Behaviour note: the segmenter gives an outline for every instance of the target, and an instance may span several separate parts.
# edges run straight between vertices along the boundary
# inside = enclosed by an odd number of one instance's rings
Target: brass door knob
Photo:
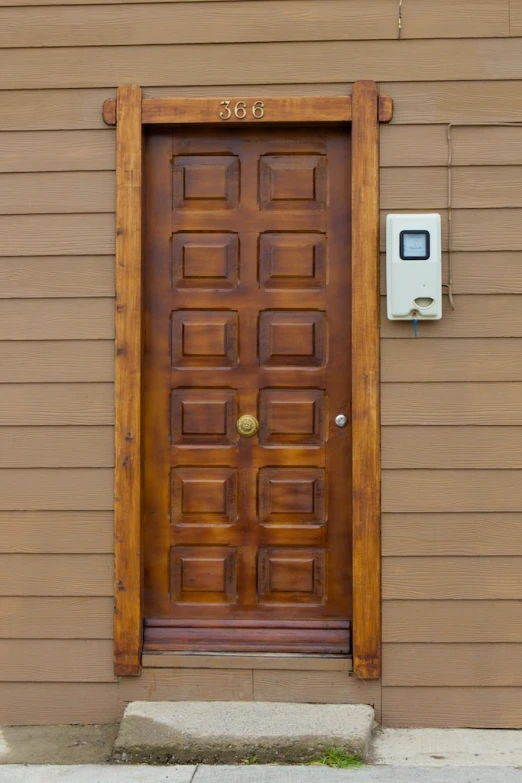
[[[236,426],[239,434],[247,437],[251,437],[257,434],[259,430],[259,423],[256,417],[249,414],[242,415],[237,421]]]

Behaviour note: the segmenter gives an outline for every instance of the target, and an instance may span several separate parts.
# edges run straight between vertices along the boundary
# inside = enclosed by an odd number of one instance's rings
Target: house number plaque
[[[220,106],[224,107],[222,111],[220,111],[219,115],[222,120],[227,120],[234,116],[239,120],[245,119],[250,112],[254,119],[262,119],[264,116],[264,103],[259,100],[250,105],[246,102],[241,100],[232,105],[232,100],[225,100],[220,102]]]

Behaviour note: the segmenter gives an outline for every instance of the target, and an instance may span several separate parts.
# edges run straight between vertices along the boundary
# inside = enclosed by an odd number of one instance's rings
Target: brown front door
[[[351,583],[350,216],[350,138],[347,131],[306,128],[222,127],[208,129],[169,129],[150,133],[146,142],[145,352],[144,359],[144,453],[145,649],[346,653],[350,650]],[[343,428],[334,421],[342,413],[348,420]]]

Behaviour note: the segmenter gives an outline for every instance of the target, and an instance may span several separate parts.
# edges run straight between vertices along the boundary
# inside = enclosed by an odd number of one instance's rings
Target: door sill
[[[142,656],[142,668],[171,668],[238,669],[324,671],[352,671],[352,657],[347,655],[328,655],[289,653],[269,653],[247,654],[234,652],[226,653],[174,652],[144,652]]]
[[[325,619],[319,620],[279,620],[257,619],[247,620],[235,619],[211,620],[207,619],[189,620],[159,619],[147,618],[144,624],[144,649],[148,652],[210,652],[256,654],[261,653],[288,653],[326,655],[347,655],[350,650],[350,625],[348,621]]]

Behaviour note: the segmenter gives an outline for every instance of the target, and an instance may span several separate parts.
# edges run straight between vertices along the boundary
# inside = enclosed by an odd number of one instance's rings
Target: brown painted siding
[[[448,251],[447,123],[466,123],[469,127],[453,127],[453,282],[457,311],[445,308],[442,322],[420,326],[420,339],[413,341],[411,325],[382,320],[383,508],[383,721],[389,725],[522,726],[522,685],[517,665],[522,653],[521,615],[522,525],[521,475],[522,418],[522,127],[495,127],[498,122],[522,122],[522,0],[412,0],[403,4],[402,40],[398,40],[398,3],[382,0],[171,0],[153,3],[134,0],[5,0],[0,9],[0,346],[0,564],[3,576],[0,598],[0,723],[113,721],[129,698],[200,698],[208,676],[207,694],[215,698],[371,701],[380,711],[382,683],[360,684],[343,672],[203,670],[147,670],[141,678],[113,682],[110,658],[112,611],[112,488],[114,232],[114,131],[102,124],[101,105],[128,78],[143,85],[145,96],[337,95],[346,93],[355,78],[375,79],[394,100],[394,121],[381,129],[381,212],[435,209],[443,214],[444,250]]]

